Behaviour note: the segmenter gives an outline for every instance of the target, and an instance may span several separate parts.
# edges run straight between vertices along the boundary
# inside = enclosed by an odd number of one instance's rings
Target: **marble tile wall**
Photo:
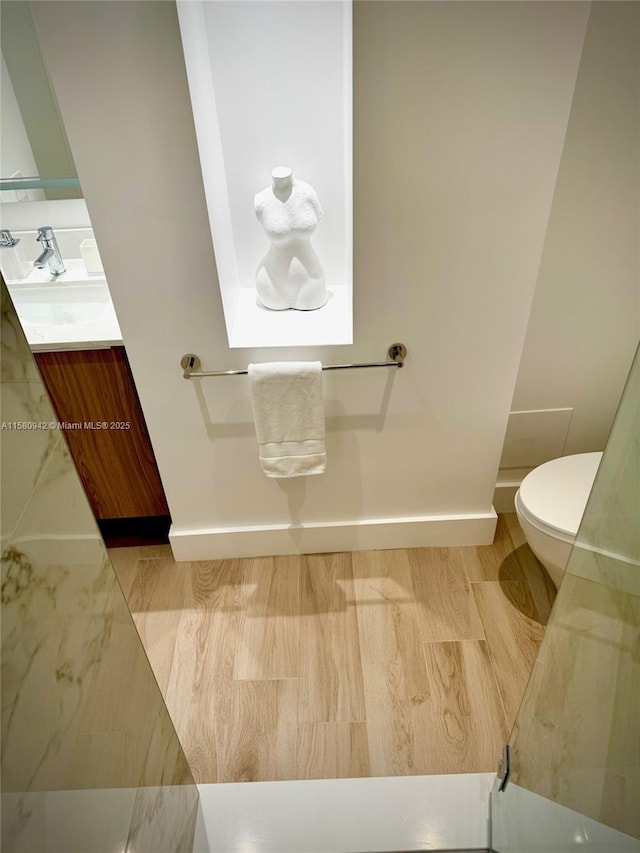
[[[110,798],[111,828],[118,825],[123,849],[128,837],[135,850],[191,850],[198,793],[72,462],[4,284],[2,288],[1,441],[2,645],[2,777],[3,807],[2,850],[44,852],[51,832],[59,838],[64,826],[50,824],[58,812],[51,797],[84,797],[83,827],[67,819],[69,838],[59,849],[100,850],[107,841],[104,821],[87,819],[86,808],[103,809],[106,791],[120,790],[129,794]],[[26,428],[26,424],[46,424],[42,429]]]
[[[520,850],[526,821],[517,817],[530,801],[516,793],[523,788],[625,834],[620,849],[640,851],[640,613],[640,357],[637,353],[581,525],[510,740],[512,749],[512,776],[504,794],[495,794],[494,820],[499,836],[506,824],[520,825],[518,842],[495,847],[502,853]],[[565,840],[557,834],[554,847],[536,849],[565,850]],[[619,849],[618,842],[602,849]],[[529,841],[539,838],[533,828]]]

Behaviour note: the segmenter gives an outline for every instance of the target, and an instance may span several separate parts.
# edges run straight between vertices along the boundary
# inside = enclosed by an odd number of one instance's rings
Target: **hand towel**
[[[282,478],[324,473],[326,466],[324,412],[322,394],[322,366],[320,362],[277,362],[273,363],[249,364],[248,370],[253,413],[259,449],[260,464],[267,477]]]

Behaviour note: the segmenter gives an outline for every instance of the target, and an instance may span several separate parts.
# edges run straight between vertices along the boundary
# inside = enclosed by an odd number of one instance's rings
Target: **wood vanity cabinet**
[[[168,516],[169,512],[148,433],[124,348],[112,347],[108,349],[36,353],[36,360],[59,421],[81,427],[66,428],[65,433],[73,459],[84,486],[96,519],[119,519],[155,516]]]

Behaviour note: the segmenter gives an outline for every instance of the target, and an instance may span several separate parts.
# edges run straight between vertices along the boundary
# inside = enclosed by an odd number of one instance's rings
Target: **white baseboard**
[[[515,496],[523,480],[533,469],[532,467],[523,467],[519,468],[499,469],[493,500],[493,505],[497,513],[511,513],[515,512]]]
[[[493,505],[497,513],[511,513],[515,512],[515,496],[519,488],[520,483],[498,483],[496,486],[493,499]]]
[[[493,541],[497,518],[494,510],[483,514],[448,516],[427,516],[310,523],[295,525],[275,525],[197,529],[182,529],[173,524],[169,537],[175,560],[180,561],[217,559],[311,553],[422,547],[439,547],[489,544]]]

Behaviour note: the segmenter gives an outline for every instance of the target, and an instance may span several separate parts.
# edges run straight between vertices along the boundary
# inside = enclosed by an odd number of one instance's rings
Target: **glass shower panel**
[[[623,853],[640,851],[640,357],[637,352],[556,602],[511,737],[511,773],[505,792],[492,792],[492,848],[499,853],[560,852],[578,847]]]
[[[98,853],[115,850],[187,853],[192,847],[198,799],[197,790],[85,496],[7,291],[2,281],[1,481],[2,591],[2,850],[6,853],[43,853],[59,849],[71,853]]]

